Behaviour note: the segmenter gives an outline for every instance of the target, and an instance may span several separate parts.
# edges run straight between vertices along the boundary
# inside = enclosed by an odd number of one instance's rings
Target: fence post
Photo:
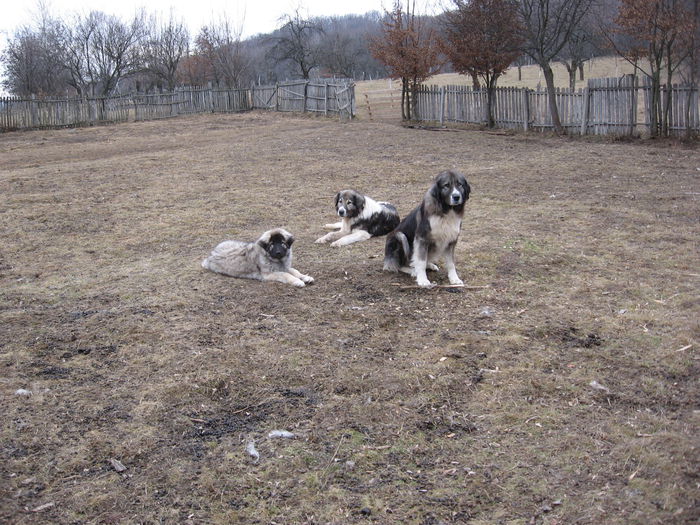
[[[632,78],[631,85],[632,93],[631,93],[630,116],[630,136],[633,136],[635,132],[637,124],[637,110],[638,88],[637,75],[636,77],[636,73]]]
[[[590,94],[589,87],[585,87],[583,93],[583,103],[584,105],[582,113],[580,134],[582,136],[587,134],[587,130],[589,117],[590,107]]]
[[[279,83],[276,83],[275,86],[274,97],[275,95],[275,111],[278,112],[279,110]]]
[[[444,125],[445,102],[445,87],[441,85],[440,90],[440,100],[439,102],[440,106],[439,121],[441,126]]]
[[[307,110],[308,94],[308,88],[309,82],[308,80],[304,82],[303,108],[303,112],[304,114]]]
[[[326,81],[325,85],[324,110],[324,115],[327,116],[328,110],[329,90],[329,86],[327,82]]]
[[[529,89],[524,87],[521,91],[523,95],[523,123],[524,131],[529,131],[530,110],[529,95]]]

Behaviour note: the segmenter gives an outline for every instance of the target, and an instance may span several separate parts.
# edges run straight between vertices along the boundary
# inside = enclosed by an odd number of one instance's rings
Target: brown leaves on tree
[[[488,91],[488,125],[493,126],[491,106],[492,94],[498,79],[503,73],[520,55],[522,41],[516,6],[512,0],[453,0],[455,9],[445,12],[445,36],[441,43],[442,49],[457,72],[482,78]]]
[[[412,5],[409,1],[405,10],[400,0],[396,0],[391,12],[387,13],[380,36],[370,40],[370,49],[374,57],[383,63],[389,71],[392,78],[401,79],[403,84],[402,93],[402,118],[411,119],[411,108],[409,90],[412,92],[419,84],[438,72],[441,66],[440,53],[437,35],[433,28],[427,27],[415,13],[415,0]]]

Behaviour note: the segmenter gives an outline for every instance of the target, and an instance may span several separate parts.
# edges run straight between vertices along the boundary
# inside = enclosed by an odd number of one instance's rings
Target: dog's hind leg
[[[415,277],[415,272],[414,268],[410,267],[411,266],[407,267],[403,266],[405,267],[400,267],[398,270],[403,273],[405,273],[411,276],[411,277]]]
[[[303,274],[297,270],[293,268],[289,267],[288,271],[290,274],[298,279],[302,280],[305,284],[310,284],[314,282],[314,278],[308,275]]]
[[[262,275],[262,281],[273,281],[280,282],[286,284],[290,284],[297,287],[304,287],[305,283],[300,279],[288,273],[284,272],[274,272],[267,274]]]
[[[357,242],[366,240],[371,238],[371,234],[364,230],[356,230],[350,234],[343,237],[331,243],[331,246],[335,247],[348,245]]]

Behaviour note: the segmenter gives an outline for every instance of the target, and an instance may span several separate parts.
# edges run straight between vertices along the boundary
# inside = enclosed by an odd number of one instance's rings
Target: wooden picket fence
[[[352,118],[355,110],[354,87],[353,81],[333,82],[320,82],[296,81],[294,82],[279,83],[273,86],[254,86],[251,90],[252,108],[257,109],[267,109],[286,112],[307,112],[329,114],[337,114],[342,118]]]
[[[566,89],[556,89],[555,95],[561,123],[569,134],[618,135],[634,135],[648,132],[650,123],[649,112],[650,87],[647,82],[639,83],[633,75],[619,78],[590,79],[586,88],[573,91]],[[486,125],[486,92],[466,86],[422,86],[415,95],[414,117],[417,121],[444,123],[448,122]],[[493,115],[496,126],[500,128],[544,131],[553,129],[547,91],[522,88],[497,88],[494,96]],[[670,116],[669,128],[670,134],[681,135],[689,128],[693,132],[700,132],[700,116],[697,87],[673,86],[663,88],[662,97],[664,102],[670,93],[673,106]],[[641,96],[644,104],[638,104]]]
[[[135,94],[117,97],[97,98],[41,99],[0,98],[0,131],[80,126],[131,121],[141,121],[175,117],[182,115],[211,112],[220,113],[240,112],[255,109],[307,112],[330,114],[349,119],[354,116],[354,85],[351,81],[343,82],[317,82],[300,81],[269,86],[255,87],[249,89],[183,88],[171,93],[153,94]]]

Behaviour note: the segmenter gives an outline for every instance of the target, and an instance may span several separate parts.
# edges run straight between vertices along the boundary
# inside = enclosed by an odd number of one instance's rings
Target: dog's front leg
[[[288,271],[291,275],[298,279],[302,280],[305,284],[310,284],[314,282],[314,278],[308,275],[302,274],[302,273],[295,269],[290,267]]]
[[[341,228],[337,231],[332,231],[317,239],[314,243],[331,243],[341,238],[350,233],[350,227],[348,221],[342,221],[336,224]]]
[[[426,272],[428,253],[428,247],[417,239],[414,242],[414,249],[412,265],[414,269],[417,285],[421,287],[430,287],[435,285],[427,278]]]
[[[448,274],[448,278],[451,285],[462,285],[463,281],[458,277],[454,261],[454,252],[456,244],[456,240],[455,242],[450,244],[447,249],[445,255],[445,262]]]
[[[323,228],[329,230],[337,230],[342,228],[343,224],[342,220],[341,222],[333,223],[329,223],[324,225]]]
[[[300,279],[288,273],[284,272],[273,272],[268,274],[263,275],[263,281],[273,281],[280,282],[286,284],[290,284],[297,287],[304,287],[305,283]]]
[[[331,246],[335,247],[348,245],[357,242],[366,240],[371,238],[371,234],[364,230],[357,230],[331,243]]]
[[[330,232],[319,238],[314,243],[327,243],[335,241],[339,239],[345,235],[341,229],[340,231],[336,231]]]

